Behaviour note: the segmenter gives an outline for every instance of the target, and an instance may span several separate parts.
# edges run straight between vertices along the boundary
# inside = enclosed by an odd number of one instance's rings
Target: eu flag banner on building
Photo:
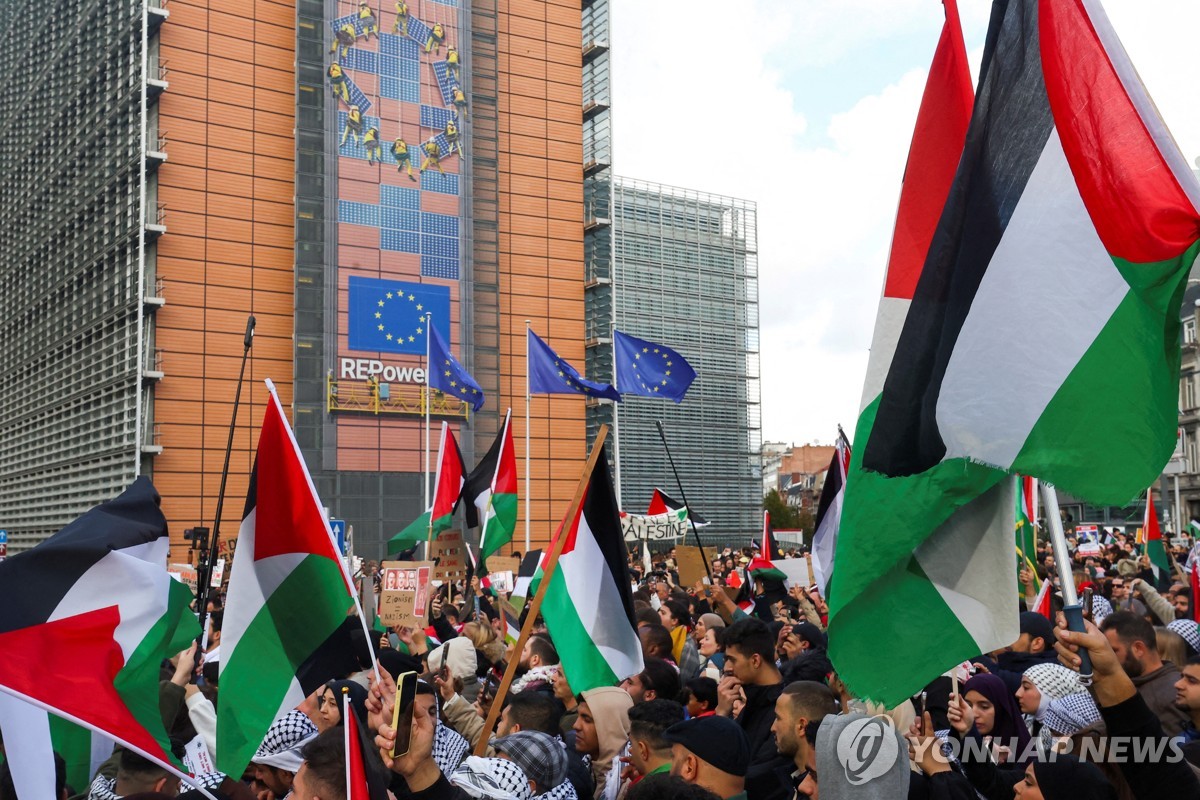
[[[594,382],[580,376],[576,369],[560,357],[540,338],[529,329],[527,343],[527,364],[529,380],[529,390],[531,394],[560,394],[577,393],[598,398],[606,398],[618,403],[622,397],[612,385]]]
[[[435,326],[441,332],[447,331],[450,323],[450,292],[449,287],[351,276],[349,280],[348,319],[350,349],[355,350],[415,354],[422,354],[426,351],[425,313],[432,313]]]
[[[620,393],[670,399],[677,403],[681,402],[697,373],[680,354],[669,347],[628,335],[614,329],[613,338],[617,388]]]
[[[448,395],[452,395],[472,405],[473,410],[477,411],[484,405],[485,397],[480,386],[455,357],[435,324],[431,330],[428,372],[430,386]]]

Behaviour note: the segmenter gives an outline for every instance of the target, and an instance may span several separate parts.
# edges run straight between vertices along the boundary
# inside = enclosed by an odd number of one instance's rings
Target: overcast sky
[[[758,215],[764,441],[832,442],[838,423],[853,431],[906,153],[928,67],[944,18],[940,0],[685,0],[614,0],[612,32],[614,160],[616,174],[757,201]],[[1109,0],[1103,5],[1189,164],[1200,154],[1200,61],[1197,57],[1200,5],[1196,0]],[[986,0],[959,0],[966,45],[977,74],[990,7]]]

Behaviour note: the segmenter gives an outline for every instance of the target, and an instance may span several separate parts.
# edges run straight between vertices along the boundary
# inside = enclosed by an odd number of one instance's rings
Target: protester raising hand
[[[960,693],[950,694],[947,716],[952,729],[961,737],[966,737],[974,727],[975,720],[974,711]]]
[[[436,726],[433,708],[420,703],[414,703],[409,752],[392,759],[390,753],[396,739],[396,730],[388,724],[380,725],[375,741],[384,767],[404,777],[410,792],[414,794],[428,789],[442,778],[442,772],[432,757]]]
[[[367,723],[370,729],[377,730],[386,722],[390,722],[392,718],[395,697],[397,690],[393,677],[380,663],[377,667],[379,680],[376,679],[375,673],[368,673],[369,685],[369,690],[365,705],[368,715]]]
[[[949,761],[942,752],[942,743],[934,733],[934,725],[930,714],[927,710],[922,717],[914,720],[906,737],[908,742],[910,759],[928,776],[943,772],[948,772],[952,769]]]

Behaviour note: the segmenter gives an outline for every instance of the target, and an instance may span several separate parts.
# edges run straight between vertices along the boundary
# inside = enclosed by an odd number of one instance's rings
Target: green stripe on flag
[[[1132,287],[1046,407],[1013,463],[1013,471],[1040,475],[1063,490],[1098,504],[1124,505],[1130,500],[1128,485],[1148,486],[1157,481],[1176,444],[1180,363],[1179,313],[1188,270],[1200,252],[1200,243],[1194,243],[1180,258],[1151,264],[1133,264],[1114,257],[1113,262]],[[1118,378],[1114,380],[1114,367],[1119,367]]]
[[[298,668],[344,621],[353,601],[347,593],[340,565],[328,558],[310,554],[299,562],[272,594],[248,626],[235,650],[221,653],[226,662],[222,667],[219,706],[235,705],[239,707],[238,715],[218,713],[217,768],[229,775],[241,775],[278,713]]]
[[[91,767],[91,750],[92,732],[88,729],[53,714],[48,714],[51,737],[54,751],[64,758],[67,784],[78,792],[87,788],[92,780]]]
[[[570,595],[563,570],[559,568],[554,571],[544,597],[544,603],[559,610],[554,617],[554,642],[557,650],[570,656],[562,660],[562,666],[571,689],[577,694],[602,686],[612,686],[618,684],[620,680],[597,647],[575,610],[575,605]],[[614,613],[621,613],[620,609],[614,609]]]
[[[491,498],[491,508],[493,515],[486,521],[486,541],[481,544],[485,547],[481,552],[481,561],[496,552],[502,547],[512,541],[517,521],[518,499],[516,494],[508,493],[494,493]]]
[[[168,578],[165,610],[136,647],[114,679],[114,686],[136,720],[155,737],[176,766],[183,766],[173,755],[161,713],[158,687],[162,659],[171,657],[188,648],[200,634],[199,624],[188,608],[195,597],[185,584]]]

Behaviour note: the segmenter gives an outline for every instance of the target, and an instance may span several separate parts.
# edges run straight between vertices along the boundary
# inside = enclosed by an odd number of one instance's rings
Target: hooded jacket
[[[821,722],[816,741],[817,771],[820,777],[820,800],[895,800],[907,797],[909,788],[909,765],[907,744],[894,728],[860,713],[843,715],[828,715]],[[844,735],[853,737],[852,742],[869,744],[876,734],[883,734],[870,749],[876,756],[866,762],[859,774],[849,774],[838,755],[839,739]],[[852,778],[858,785],[851,784]]]
[[[606,778],[613,761],[621,752],[628,741],[629,731],[628,711],[633,705],[633,700],[626,691],[618,687],[600,687],[582,693],[583,699],[587,704],[595,724],[598,746],[598,754],[592,761],[592,773],[596,783],[596,796],[603,792]]]

